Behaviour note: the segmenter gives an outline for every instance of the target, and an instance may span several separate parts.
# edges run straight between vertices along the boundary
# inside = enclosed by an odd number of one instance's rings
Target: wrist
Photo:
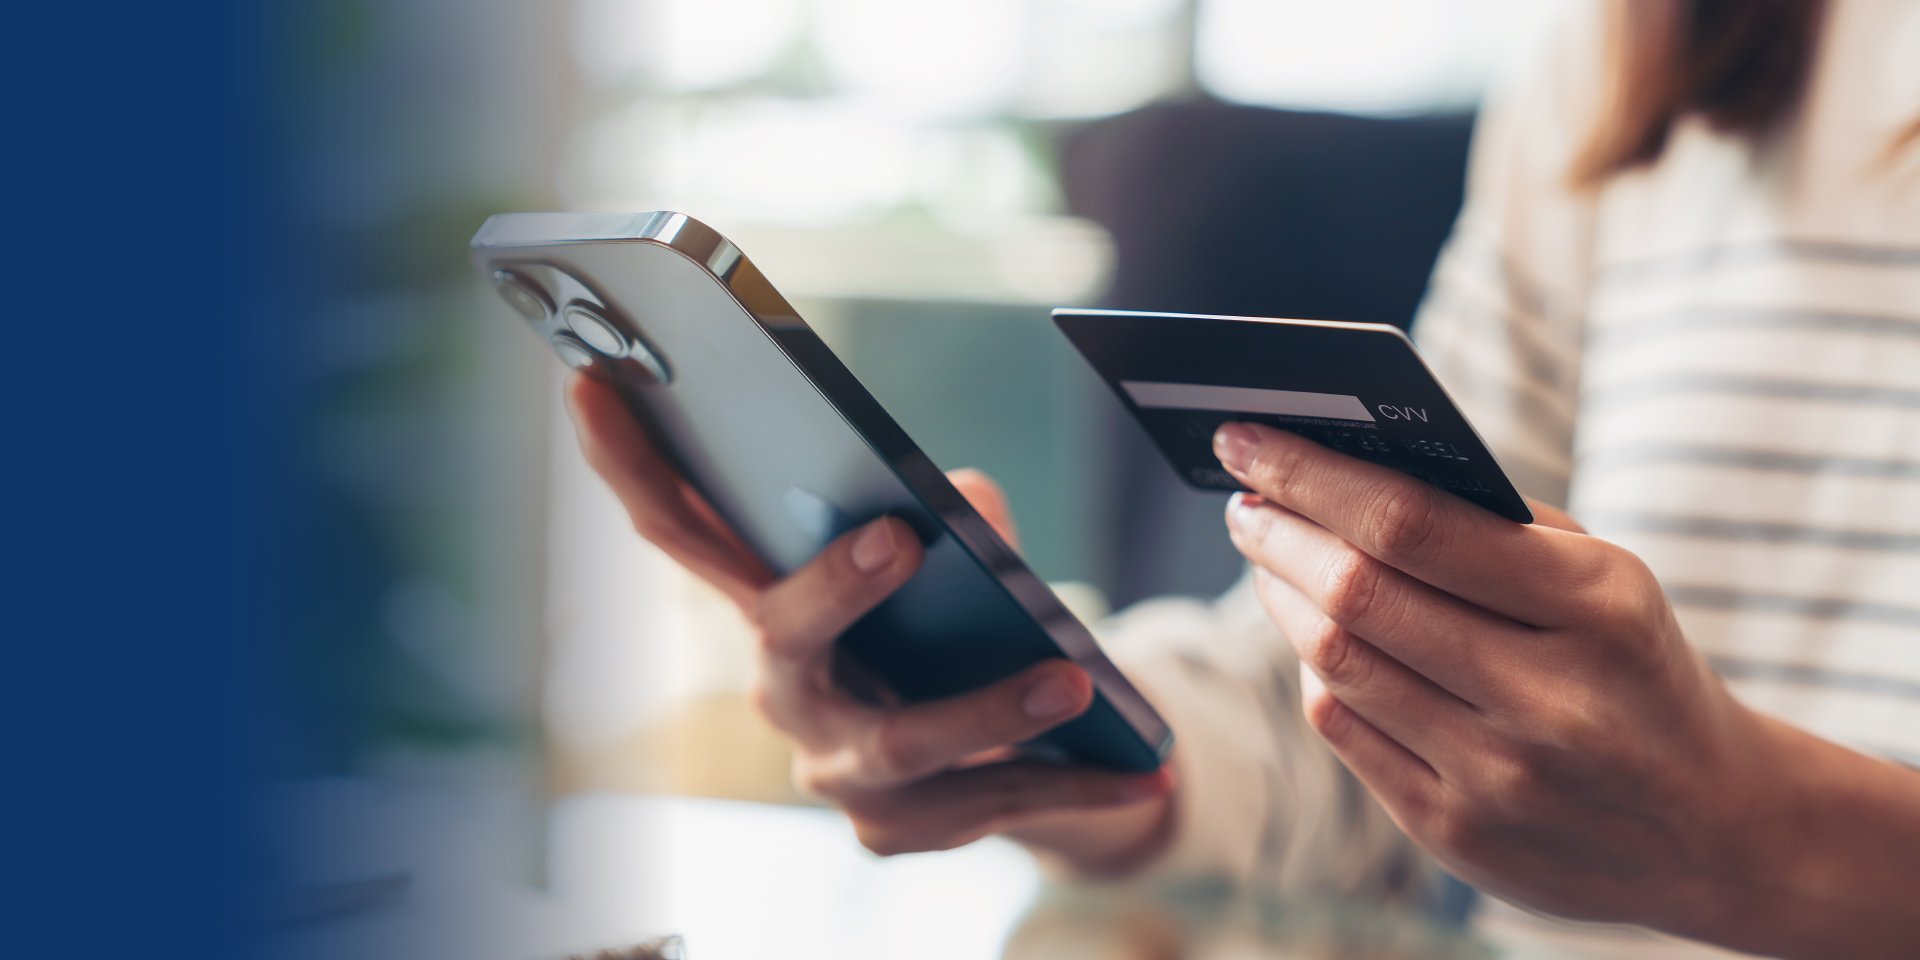
[[[1084,877],[1115,878],[1131,874],[1156,859],[1166,848],[1173,834],[1175,794],[1167,793],[1136,804],[1111,810],[1066,812],[1034,818],[1006,831],[1005,835],[1023,845],[1049,866],[1069,874]]]
[[[1920,932],[1905,900],[1911,884],[1911,866],[1920,856],[1920,774],[1859,753],[1742,706],[1750,719],[1753,775],[1735,788],[1749,794],[1741,809],[1724,821],[1721,868],[1709,873],[1699,901],[1700,930],[1678,932],[1737,949],[1779,957],[1902,956],[1897,944],[1913,942]]]
[[[1692,873],[1693,887],[1685,901],[1688,929],[1668,925],[1665,929],[1725,946],[1747,949],[1777,941],[1782,931],[1758,929],[1764,925],[1785,923],[1794,908],[1792,886],[1799,884],[1811,853],[1805,841],[1804,824],[1809,812],[1803,776],[1811,738],[1788,725],[1728,698],[1742,735],[1731,739],[1734,774],[1710,785],[1720,802],[1701,821],[1714,835]]]

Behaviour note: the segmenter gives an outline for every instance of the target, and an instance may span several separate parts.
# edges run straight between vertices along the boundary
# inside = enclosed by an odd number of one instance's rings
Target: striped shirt
[[[1596,115],[1601,70],[1598,4],[1583,6],[1539,59],[1490,97],[1476,137],[1467,200],[1414,329],[1424,354],[1520,487],[1640,555],[1661,580],[1686,633],[1745,702],[1836,742],[1920,766],[1920,145],[1889,149],[1920,114],[1920,3],[1903,0],[1835,0],[1804,104],[1794,119],[1757,147],[1683,121],[1658,162],[1585,192],[1569,188],[1566,171]],[[1121,614],[1108,629],[1117,654],[1180,731],[1178,835],[1159,871],[1223,874],[1292,895],[1386,896],[1415,887],[1429,867],[1300,719],[1296,660],[1242,583],[1217,602],[1157,601]],[[1500,937],[1551,941],[1573,956],[1713,956],[1713,952],[1620,928],[1559,924],[1483,900],[1476,922]]]

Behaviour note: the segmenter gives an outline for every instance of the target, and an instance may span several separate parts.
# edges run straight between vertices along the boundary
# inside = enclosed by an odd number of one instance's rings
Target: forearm
[[[1758,718],[1781,781],[1748,832],[1755,856],[1752,876],[1730,880],[1709,938],[1735,948],[1790,958],[1909,958],[1920,941],[1920,786],[1920,772],[1854,752],[1772,718]]]

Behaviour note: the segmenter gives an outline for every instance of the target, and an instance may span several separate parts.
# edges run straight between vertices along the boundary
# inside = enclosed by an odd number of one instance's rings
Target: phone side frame
[[[935,517],[976,564],[1038,624],[1065,656],[1088,673],[1098,691],[1162,761],[1170,754],[1175,737],[1163,718],[1102,650],[1092,633],[985,520],[737,246],[707,224],[679,212],[657,211],[638,214],[496,214],[486,221],[470,243],[475,259],[490,258],[490,251],[611,242],[647,243],[667,248],[705,271],[747,314],[773,346],[795,366],[836,413]]]

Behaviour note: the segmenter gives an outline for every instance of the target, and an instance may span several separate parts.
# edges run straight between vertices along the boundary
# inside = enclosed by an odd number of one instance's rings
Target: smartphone
[[[1054,322],[1113,391],[1183,480],[1199,489],[1231,491],[1245,488],[1221,467],[1210,445],[1214,432],[1227,421],[1254,422],[1307,437],[1333,449],[1396,469],[1516,522],[1532,523],[1532,510],[1402,330],[1389,325],[1333,321],[1096,310],[1054,310]]]
[[[666,457],[771,570],[784,575],[803,565],[831,540],[868,521],[891,515],[911,526],[926,548],[923,566],[904,586],[840,637],[841,649],[907,702],[943,698],[974,690],[1050,658],[1067,658],[1087,671],[1096,690],[1091,709],[1026,745],[1033,754],[1120,771],[1145,772],[1159,768],[1173,745],[1169,727],[1102,651],[1089,631],[975,510],[735,245],[691,216],[665,211],[633,214],[514,213],[491,216],[471,241],[472,261],[512,309],[567,365],[612,384]]]

